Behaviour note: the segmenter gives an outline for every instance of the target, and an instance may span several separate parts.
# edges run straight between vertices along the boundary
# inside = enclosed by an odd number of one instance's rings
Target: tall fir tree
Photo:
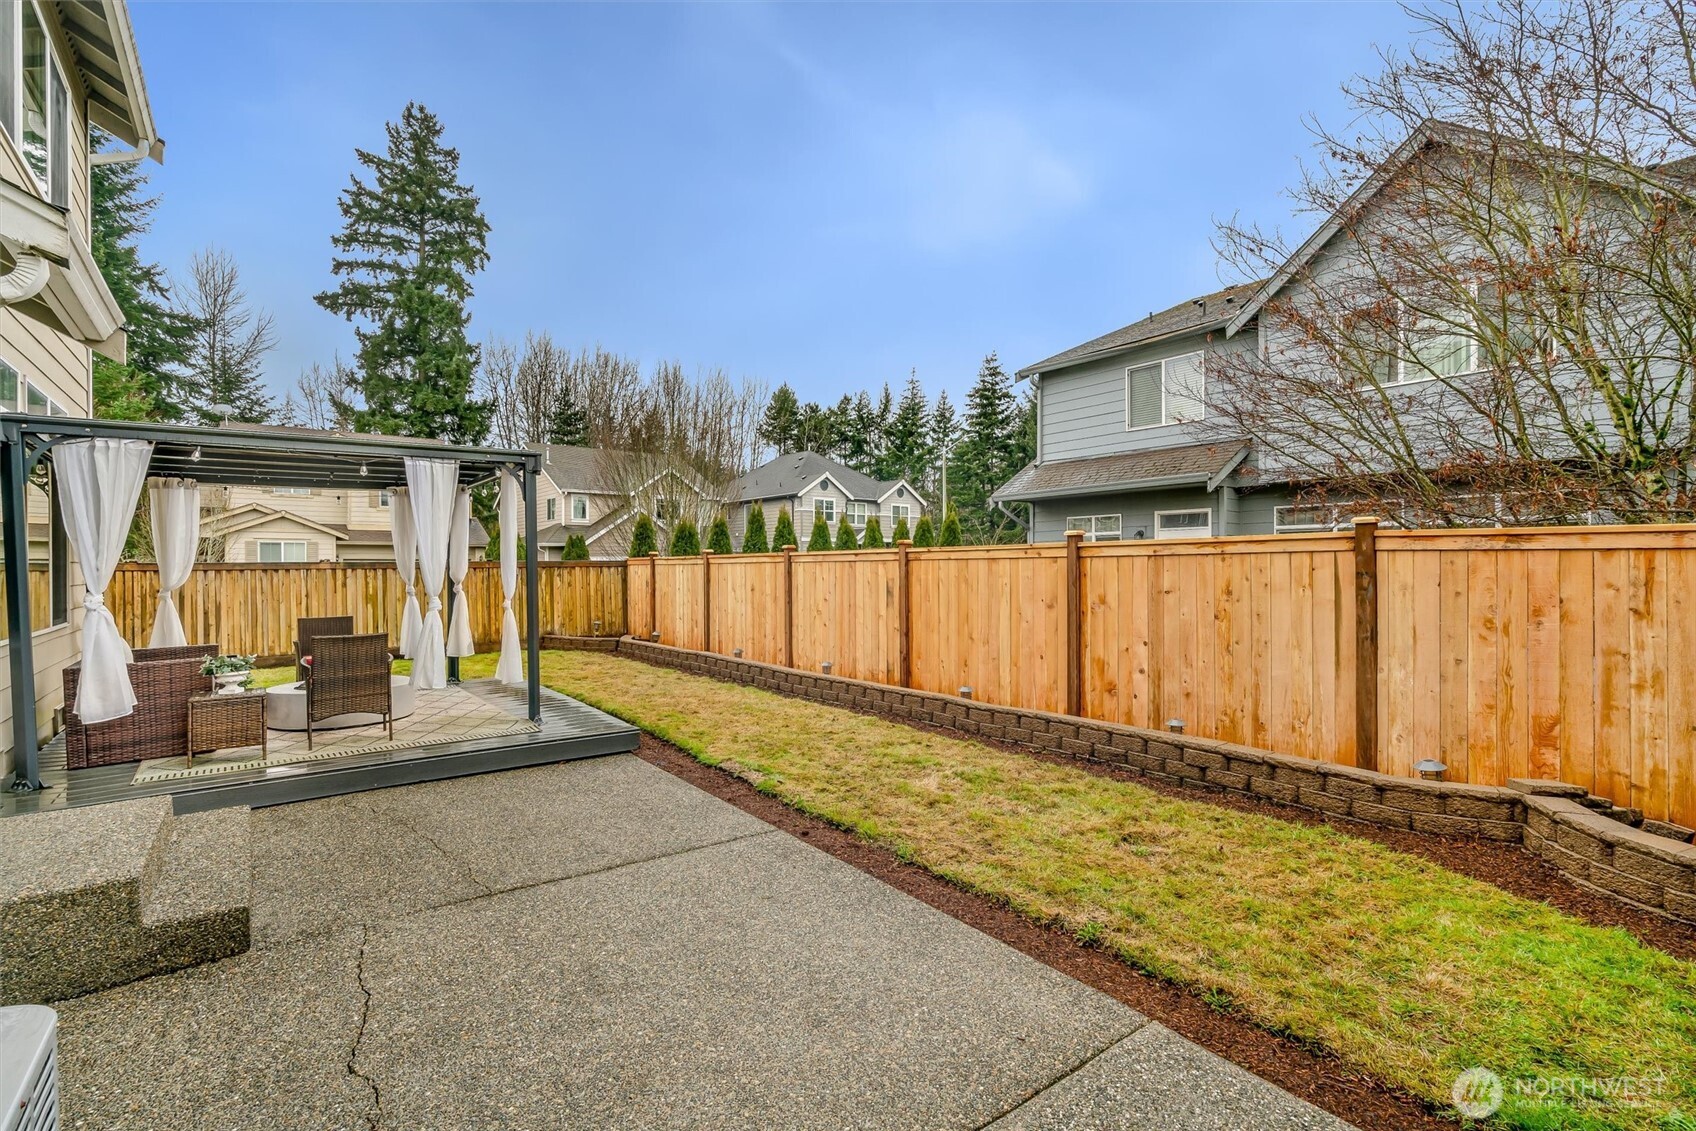
[[[401,435],[437,437],[452,443],[479,443],[487,433],[494,405],[471,397],[480,350],[467,337],[472,276],[486,266],[488,226],[473,188],[459,180],[459,151],[442,144],[443,125],[424,106],[409,102],[399,122],[387,124],[387,153],[356,150],[357,159],[372,175],[368,183],[355,174],[339,200],[345,227],[331,240],[340,254],[331,261],[339,286],[315,297],[324,309],[367,325],[358,328],[357,388],[362,404],[345,406],[357,429]]]
[[[583,446],[589,444],[589,424],[587,414],[578,403],[569,382],[561,382],[553,409],[548,420],[547,442],[551,444]]]
[[[742,544],[740,549],[741,553],[769,553],[768,532],[763,507],[759,501],[753,501],[750,506],[746,518]]]
[[[645,512],[638,515],[633,526],[629,556],[633,558],[646,557],[658,551],[658,538],[657,529],[652,518]]]
[[[868,393],[862,391],[850,401],[846,396],[838,407],[840,422],[838,431],[839,447],[836,458],[849,467],[867,474],[875,474],[879,447],[878,425],[875,409]]]
[[[946,390],[940,390],[930,414],[929,427],[930,460],[924,471],[922,482],[916,485],[940,500],[941,468],[944,462],[951,457],[950,451],[959,436],[959,424],[954,408]]]
[[[809,539],[806,548],[808,552],[826,551],[832,549],[832,541],[828,524],[822,514],[816,514]]]
[[[734,548],[726,516],[721,514],[716,516],[710,526],[708,539],[707,548],[716,554],[734,554]]]
[[[774,525],[771,542],[772,549],[779,551],[791,546],[799,547],[800,543],[789,510],[786,506],[781,506]]]
[[[910,374],[901,397],[883,430],[884,440],[883,454],[876,474],[878,478],[889,481],[904,479],[915,485],[920,483],[931,460],[931,413],[922,387],[914,369]]]
[[[801,442],[802,407],[793,389],[785,382],[771,395],[756,433],[757,439],[780,455],[800,450],[805,446]]]
[[[993,504],[989,496],[1023,466],[1019,433],[1023,425],[1023,409],[994,351],[985,358],[968,397],[962,438],[949,465],[949,501],[958,511],[963,532],[974,541],[999,541],[1017,529]]]

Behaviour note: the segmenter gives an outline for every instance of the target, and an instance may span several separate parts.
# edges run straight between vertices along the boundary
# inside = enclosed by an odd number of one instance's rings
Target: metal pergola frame
[[[542,459],[537,452],[448,445],[426,440],[392,437],[328,436],[314,430],[218,428],[0,413],[0,546],[3,550],[14,769],[12,790],[40,789],[35,675],[29,593],[27,486],[32,475],[62,442],[86,438],[142,440],[155,444],[147,475],[190,478],[204,484],[334,488],[350,490],[405,486],[404,457],[457,460],[461,485],[474,486],[510,472],[517,478],[523,497],[525,547],[536,547],[537,491]],[[536,555],[531,548],[525,558],[528,714],[532,722],[541,722],[539,580]],[[458,676],[458,660],[450,658],[450,676]],[[450,587],[447,613],[451,618],[453,595]]]

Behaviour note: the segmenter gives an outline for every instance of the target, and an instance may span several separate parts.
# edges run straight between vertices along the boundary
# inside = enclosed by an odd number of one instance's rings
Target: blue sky
[[[162,203],[145,251],[179,276],[194,250],[215,243],[238,258],[252,299],[275,316],[280,340],[266,376],[283,390],[309,362],[352,353],[352,330],[310,300],[326,286],[337,195],[354,167],[354,147],[380,147],[383,124],[414,98],[438,113],[492,224],[490,267],[476,281],[474,336],[549,330],[559,341],[792,383],[804,397],[828,398],[917,372],[929,391],[962,392],[991,348],[1014,368],[1217,286],[1219,271],[1210,243],[1215,220],[1234,214],[1305,228],[1282,193],[1311,151],[1303,115],[1347,121],[1338,85],[1410,32],[1394,5],[749,5],[165,4],[134,5],[136,31],[168,162],[150,170]]]

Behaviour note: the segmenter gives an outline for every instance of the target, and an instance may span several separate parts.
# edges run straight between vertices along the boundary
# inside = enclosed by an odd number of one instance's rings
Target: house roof
[[[731,488],[731,497],[739,502],[797,496],[827,474],[852,500],[876,503],[903,481],[881,481],[814,452],[805,451],[781,455],[743,475]]]
[[[127,6],[122,0],[63,0],[55,5],[87,95],[87,111],[90,121],[132,147],[147,145],[149,157],[162,162],[165,148],[154,123]]]
[[[318,531],[339,541],[369,545],[392,545],[392,531],[381,528],[352,528],[345,524],[320,522],[284,509],[257,503],[249,503],[237,508],[208,516],[205,524],[209,534],[227,536],[263,523],[280,520]],[[470,521],[468,545],[475,548],[488,546],[488,532],[474,515]]]
[[[619,465],[633,458],[630,453],[615,449],[600,449],[584,446],[557,444],[532,444],[531,448],[542,453],[542,470],[559,490],[586,493],[621,494],[615,475]]]
[[[1215,485],[1240,464],[1248,452],[1244,441],[1198,444],[1028,465],[991,496],[998,501],[1018,501],[1197,483]]]
[[[1152,312],[1146,318],[1108,333],[1019,370],[1015,376],[1022,378],[1108,356],[1136,346],[1179,334],[1196,332],[1225,326],[1238,312],[1239,307],[1260,283],[1249,283],[1231,286],[1184,302],[1159,312]]]

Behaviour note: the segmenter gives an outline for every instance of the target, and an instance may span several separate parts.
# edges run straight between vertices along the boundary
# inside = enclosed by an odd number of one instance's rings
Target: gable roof
[[[531,448],[542,453],[542,470],[559,490],[589,493],[616,494],[620,492],[609,473],[610,465],[629,460],[630,453],[612,449],[598,449],[586,446],[555,444],[531,444]]]
[[[1240,464],[1248,452],[1246,442],[1234,442],[1198,444],[1028,465],[991,495],[995,501],[1027,500],[1196,483],[1214,486]]]
[[[810,450],[782,455],[750,471],[733,484],[730,493],[734,502],[796,497],[826,476],[830,477],[851,500],[876,502],[904,481],[880,481]]]
[[[287,521],[306,528],[317,531],[339,541],[348,538],[346,527],[337,527],[319,522],[280,508],[269,507],[255,502],[227,511],[209,516],[206,522],[209,534],[216,536],[227,536],[266,522],[277,520]]]
[[[1151,312],[1147,318],[1118,329],[1019,370],[1015,376],[1021,379],[1041,373],[1101,358],[1168,337],[1223,327],[1237,315],[1240,307],[1260,284],[1249,283],[1235,285],[1189,300],[1159,312]]]
[[[164,142],[158,135],[145,86],[127,4],[120,0],[63,0],[55,6],[88,97],[86,110],[90,121],[132,147],[146,146],[149,157],[163,162]]]

